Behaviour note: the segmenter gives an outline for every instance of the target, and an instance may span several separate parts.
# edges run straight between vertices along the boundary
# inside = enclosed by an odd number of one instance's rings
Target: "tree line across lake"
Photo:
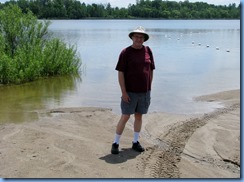
[[[86,4],[76,0],[11,0],[4,3],[0,3],[0,9],[10,4],[14,4],[21,8],[23,12],[32,11],[35,16],[40,19],[77,19],[98,18],[119,19],[148,18],[171,19],[240,19],[240,14],[241,4],[237,4],[233,3],[228,5],[215,5],[202,2],[196,2],[192,3],[187,0],[178,2],[174,1],[162,0],[136,0],[136,4],[129,4],[127,8],[112,7],[110,3],[102,4]]]

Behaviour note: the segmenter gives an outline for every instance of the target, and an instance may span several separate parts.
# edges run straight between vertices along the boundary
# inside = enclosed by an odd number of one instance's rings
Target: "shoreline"
[[[146,150],[141,154],[131,150],[131,143],[133,136],[133,122],[131,118],[127,124],[120,143],[120,155],[114,155],[110,154],[111,145],[114,135],[115,129],[119,116],[109,109],[88,107],[78,108],[64,108],[48,110],[46,112],[54,115],[51,117],[44,117],[39,121],[16,124],[6,124],[0,125],[0,176],[3,178],[240,178],[240,90],[232,90],[199,97],[195,100],[211,102],[217,101],[222,103],[226,106],[213,112],[200,115],[187,115],[163,113],[150,113],[144,116],[143,126],[140,141],[144,146]]]

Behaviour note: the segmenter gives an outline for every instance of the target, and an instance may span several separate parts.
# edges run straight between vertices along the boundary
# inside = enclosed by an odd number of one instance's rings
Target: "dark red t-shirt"
[[[120,71],[124,73],[126,90],[128,92],[133,92],[138,93],[147,92],[151,90],[151,86],[152,72],[155,68],[153,56],[151,49],[148,47],[143,46],[143,48],[141,49],[136,49],[130,46],[124,49],[121,51],[118,62],[116,68],[117,71]]]

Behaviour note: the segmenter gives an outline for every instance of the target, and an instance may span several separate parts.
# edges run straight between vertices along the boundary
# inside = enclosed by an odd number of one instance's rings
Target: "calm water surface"
[[[37,81],[19,86],[14,86],[0,87],[0,122],[18,122],[36,119],[42,115],[40,110],[62,107],[72,107],[91,106],[112,108],[114,112],[120,113],[119,103],[121,94],[117,79],[117,72],[115,68],[121,50],[131,44],[128,34],[132,29],[139,25],[144,26],[151,37],[145,44],[151,47],[154,55],[156,67],[152,89],[152,102],[150,108],[150,112],[158,111],[163,112],[193,114],[212,111],[214,108],[223,107],[218,103],[213,103],[195,102],[193,98],[201,95],[213,93],[221,91],[240,88],[240,20],[204,20],[54,20],[49,28],[54,36],[62,39],[69,44],[76,45],[78,53],[82,59],[81,78],[65,77],[61,77]]]

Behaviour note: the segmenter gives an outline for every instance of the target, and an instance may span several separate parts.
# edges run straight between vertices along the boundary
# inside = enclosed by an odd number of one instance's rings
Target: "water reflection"
[[[41,114],[40,111],[41,110],[50,108],[53,105],[58,105],[62,102],[62,98],[66,95],[76,90],[77,88],[77,84],[80,84],[82,81],[79,76],[66,76],[64,77],[58,77],[43,79],[33,82],[21,85],[0,86],[0,123],[13,122],[20,122],[37,120]]]

